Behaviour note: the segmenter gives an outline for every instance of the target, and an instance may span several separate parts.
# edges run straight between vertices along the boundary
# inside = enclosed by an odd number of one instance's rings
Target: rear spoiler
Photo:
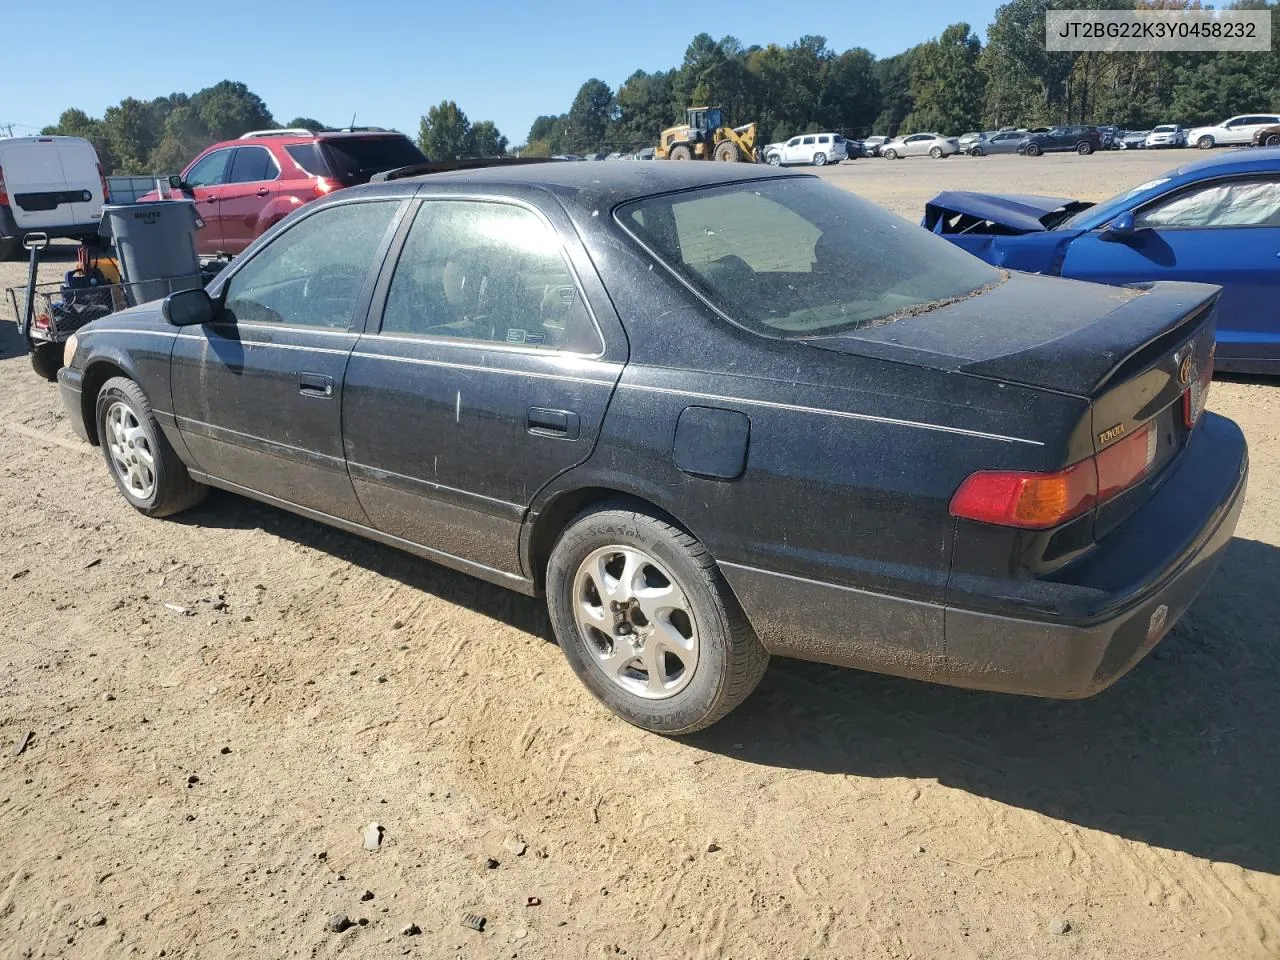
[[[369,182],[384,182],[437,173],[493,167],[555,162],[554,158],[512,157],[482,157],[480,158],[464,158],[453,160],[429,161],[382,172],[374,175]]]

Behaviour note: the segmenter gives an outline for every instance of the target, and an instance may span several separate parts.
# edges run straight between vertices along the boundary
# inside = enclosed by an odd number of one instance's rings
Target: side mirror
[[[212,300],[203,288],[196,288],[176,292],[166,297],[162,304],[162,312],[167,322],[176,327],[192,326],[210,323],[215,319],[217,311]]]
[[[1120,240],[1132,236],[1136,231],[1133,214],[1129,210],[1120,214],[1109,223],[1102,233],[1100,238],[1104,240]]]
[[[168,178],[168,182],[171,189],[178,190],[185,193],[192,193],[193,189],[190,184],[183,180],[180,175],[172,175]]]

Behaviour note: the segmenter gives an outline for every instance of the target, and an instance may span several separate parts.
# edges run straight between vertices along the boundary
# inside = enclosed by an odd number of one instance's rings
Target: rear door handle
[[[580,419],[576,413],[564,410],[530,407],[527,416],[527,429],[530,434],[575,440],[580,436]]]
[[[325,398],[331,397],[333,392],[333,378],[325,375],[304,372],[299,375],[299,392],[304,395]]]

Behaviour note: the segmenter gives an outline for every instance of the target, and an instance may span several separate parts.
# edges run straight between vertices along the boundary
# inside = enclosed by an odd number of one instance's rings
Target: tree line
[[[762,143],[828,129],[854,137],[925,130],[956,134],[977,129],[1064,123],[1111,123],[1138,130],[1163,122],[1194,124],[1218,121],[1234,113],[1280,110],[1280,42],[1267,53],[1050,53],[1045,50],[1045,16],[1048,9],[1141,7],[1200,9],[1197,0],[1012,0],[997,9],[984,43],[967,23],[959,23],[897,55],[879,59],[860,46],[836,53],[821,36],[807,35],[788,45],[745,46],[731,35],[718,40],[703,32],[692,39],[679,66],[653,72],[635,71],[615,90],[597,78],[584,82],[565,113],[538,116],[519,151],[531,156],[639,150],[655,144],[661,130],[682,121],[687,106],[721,104],[731,125],[758,122]],[[70,108],[41,133],[83,136],[92,141],[109,174],[160,174],[178,171],[206,146],[252,130],[278,126],[263,100],[242,84],[227,80],[191,95],[177,93],[148,101],[126,98],[96,119]],[[490,120],[472,122],[454,100],[443,100],[421,117],[417,141],[428,158],[505,154],[510,142]],[[1270,10],[1273,37],[1280,37],[1280,0],[1234,0],[1230,8]],[[285,126],[321,130],[323,123],[299,116]]]
[[[1119,8],[1201,9],[1199,0],[1011,0],[997,10],[984,44],[967,22],[950,25],[939,36],[882,60],[859,46],[836,53],[821,36],[805,36],[788,45],[745,46],[732,35],[718,40],[703,32],[692,39],[679,66],[655,72],[636,71],[615,91],[598,78],[585,81],[565,113],[537,117],[523,148],[530,156],[633,150],[655,144],[660,130],[681,122],[687,106],[723,105],[730,125],[758,122],[763,142],[782,140],[798,133],[831,130],[855,137],[929,131],[958,134],[977,129],[1068,123],[1111,123],[1137,129],[1165,122],[1194,124],[1218,121],[1236,112],[1280,110],[1280,43],[1267,53],[1050,53],[1045,50],[1045,19],[1048,9]],[[1280,37],[1280,2],[1237,0],[1229,8],[1271,10],[1273,36]]]

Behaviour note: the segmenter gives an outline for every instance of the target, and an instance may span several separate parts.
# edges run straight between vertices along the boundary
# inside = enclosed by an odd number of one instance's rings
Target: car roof
[[[1228,151],[1223,154],[1210,157],[1182,165],[1171,172],[1170,176],[1194,178],[1209,173],[1213,175],[1247,172],[1280,171],[1280,147],[1248,147]]]
[[[541,188],[582,206],[611,208],[619,203],[659,194],[732,183],[805,177],[814,178],[813,174],[780,170],[766,164],[656,161],[644,164],[599,164],[553,161],[518,165],[497,165],[483,168],[441,172],[349,188],[341,193],[386,193],[389,188],[399,187],[401,193],[414,193],[423,188],[447,187],[452,190],[473,186],[486,193],[520,192],[532,188]]]

